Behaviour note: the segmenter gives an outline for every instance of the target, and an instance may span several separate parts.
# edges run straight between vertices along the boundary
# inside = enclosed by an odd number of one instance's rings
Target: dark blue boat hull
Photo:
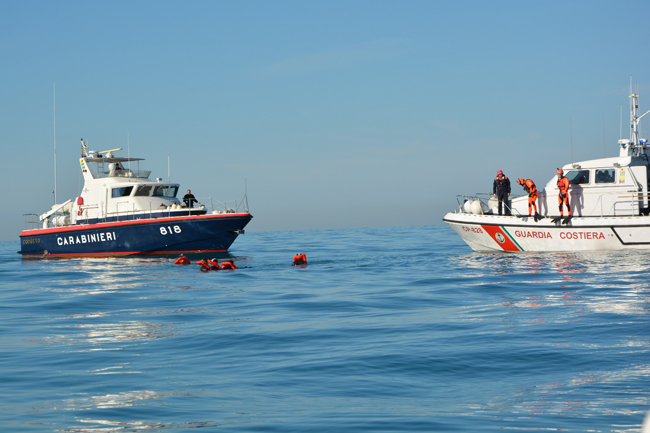
[[[147,219],[141,220],[103,223],[23,231],[20,236],[21,242],[21,253],[24,258],[96,257],[139,255],[170,255],[196,253],[221,252],[227,251],[237,237],[252,218],[247,212],[239,214],[226,214]]]

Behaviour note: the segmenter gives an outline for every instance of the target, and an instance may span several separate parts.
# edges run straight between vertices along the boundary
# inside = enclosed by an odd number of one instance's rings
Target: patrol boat
[[[55,205],[44,214],[26,214],[26,228],[20,235],[21,249],[18,253],[24,258],[58,258],[145,255],[174,255],[178,254],[224,252],[228,249],[251,219],[246,196],[240,201],[235,201],[235,207],[208,211],[204,204],[197,208],[189,208],[177,198],[179,184],[162,182],[161,178],[150,180],[150,171],[139,170],[139,163],[143,158],[118,157],[113,154],[122,148],[98,152],[90,150],[82,138],[79,164],[84,180],[84,185],[80,196]],[[132,170],[123,164],[137,162],[138,170]]]
[[[630,139],[618,140],[619,156],[585,161],[564,165],[563,170],[570,183],[569,200],[573,216],[560,217],[558,206],[558,176],[553,177],[539,192],[537,204],[541,219],[528,216],[528,196],[512,197],[510,205],[512,216],[499,216],[497,208],[498,201],[488,194],[468,196],[458,196],[459,209],[446,214],[443,219],[474,251],[570,251],[640,249],[650,248],[650,207],[648,201],[648,185],[650,177],[650,147],[646,139],[639,138],[639,121],[650,112],[638,116],[638,92],[630,91]]]

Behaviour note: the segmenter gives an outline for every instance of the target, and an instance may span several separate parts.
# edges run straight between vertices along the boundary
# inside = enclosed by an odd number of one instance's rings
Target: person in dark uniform
[[[193,208],[194,203],[201,204],[201,203],[197,201],[195,197],[188,188],[186,196],[185,194],[182,201],[186,204],[184,205],[189,208]]]
[[[502,170],[497,170],[497,176],[494,180],[493,185],[493,191],[494,197],[498,199],[498,211],[499,215],[502,215],[502,209],[505,203],[505,215],[510,215],[509,200],[511,189],[510,182],[508,178],[504,175]]]

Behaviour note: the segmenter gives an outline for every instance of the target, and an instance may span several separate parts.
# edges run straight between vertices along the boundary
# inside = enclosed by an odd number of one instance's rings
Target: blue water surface
[[[175,266],[172,258],[125,258],[49,260],[21,260],[18,242],[0,242],[0,426],[7,432],[174,432],[197,428],[218,432],[491,432],[504,431],[637,432],[650,405],[650,255],[642,251],[538,254],[473,253],[446,225],[362,229],[248,233],[238,239],[228,255],[241,269],[200,273],[197,265]],[[291,267],[292,256],[303,251],[310,262],[306,268]]]

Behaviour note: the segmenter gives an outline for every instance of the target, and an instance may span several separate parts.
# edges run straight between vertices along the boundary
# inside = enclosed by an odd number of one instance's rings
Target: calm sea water
[[[197,266],[176,266],[170,258],[96,259],[35,261],[20,259],[18,241],[0,243],[0,430],[10,432],[175,432],[198,428],[218,432],[301,432],[502,431],[637,432],[650,405],[650,255],[645,252],[510,255],[474,253],[446,226],[250,233],[239,238],[229,254],[241,269],[227,272],[200,273]],[[290,266],[294,253],[305,252],[310,262],[305,270]]]

